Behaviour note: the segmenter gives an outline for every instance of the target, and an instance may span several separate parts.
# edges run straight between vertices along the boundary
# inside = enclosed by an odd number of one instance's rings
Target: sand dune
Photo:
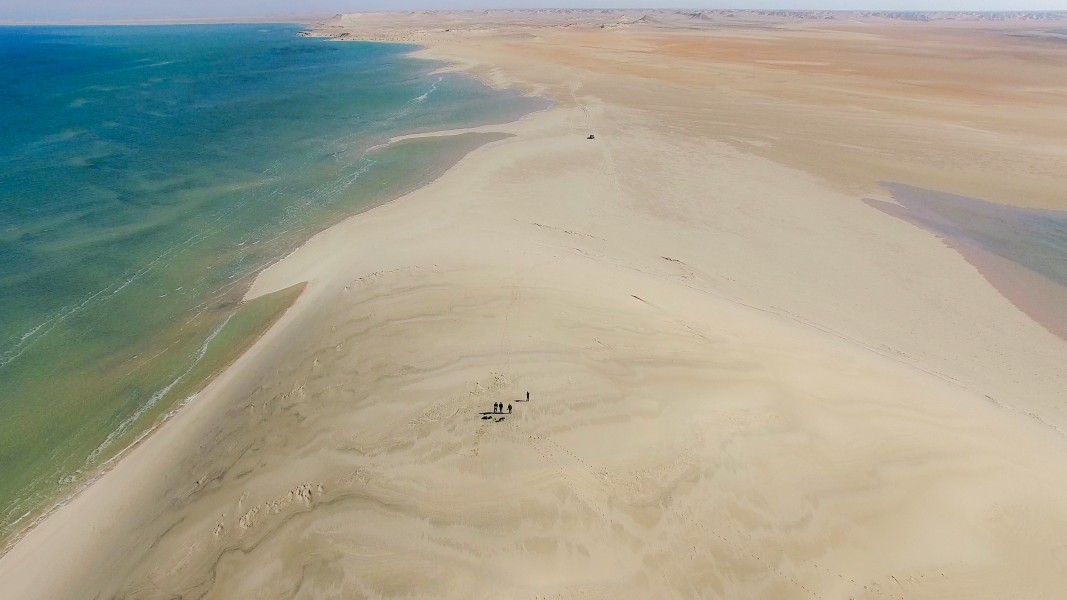
[[[259,276],[250,297],[309,282],[299,302],[253,349],[179,415],[0,560],[0,586],[13,597],[79,597],[932,598],[1057,598],[1067,573],[1066,439],[1067,346],[1008,302],[965,260],[931,234],[870,207],[863,198],[887,198],[878,181],[897,180],[963,194],[981,186],[1006,202],[1056,208],[1064,182],[1062,120],[1040,126],[1057,108],[1033,86],[1067,65],[1041,59],[1067,51],[990,32],[900,25],[887,29],[674,31],[659,16],[653,33],[525,23],[491,23],[445,35],[424,25],[433,15],[408,15],[393,35],[430,43],[423,55],[445,58],[487,80],[549,95],[556,107],[512,124],[477,129],[512,134],[475,151],[435,183],[324,232]],[[904,82],[929,76],[916,53],[970,52],[985,35],[1002,43],[989,63],[1020,78],[1003,83],[1011,111],[949,84],[973,73],[946,60],[935,88]],[[343,21],[352,38],[381,25],[376,17]],[[869,40],[877,40],[882,71],[862,71]],[[480,419],[495,401],[514,406],[502,421]],[[771,35],[758,55],[736,40]],[[815,49],[840,43],[833,57]]]

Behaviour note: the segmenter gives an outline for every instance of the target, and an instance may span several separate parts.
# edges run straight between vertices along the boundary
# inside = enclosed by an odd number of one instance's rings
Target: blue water
[[[168,397],[168,388],[232,311],[251,276],[313,232],[365,206],[409,190],[445,166],[458,149],[440,141],[414,142],[368,151],[386,138],[407,132],[509,120],[536,107],[533,101],[491,90],[465,77],[432,74],[436,65],[404,56],[410,47],[301,38],[291,25],[0,28],[0,449],[0,536],[29,509],[90,469],[157,412],[181,399]]]

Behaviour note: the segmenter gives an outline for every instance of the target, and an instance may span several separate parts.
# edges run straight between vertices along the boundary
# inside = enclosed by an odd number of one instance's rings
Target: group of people
[[[483,420],[489,420],[495,418],[491,415],[502,414],[511,414],[513,411],[513,407],[511,403],[506,405],[502,402],[494,402],[492,413],[485,412],[481,413]],[[529,392],[527,390],[525,402],[529,402],[530,398]],[[498,422],[502,421],[506,418],[502,416],[494,419]],[[521,402],[525,401],[520,398],[517,402]]]

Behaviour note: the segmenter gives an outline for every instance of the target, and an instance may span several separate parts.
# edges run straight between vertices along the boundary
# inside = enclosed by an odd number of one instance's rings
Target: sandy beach
[[[874,207],[869,200],[894,202],[883,181],[1035,209],[1067,211],[1067,46],[1057,39],[1063,22],[943,20],[920,23],[865,17],[829,21],[766,15],[550,12],[352,15],[321,24],[315,35],[421,44],[418,54],[502,87],[551,98],[553,107],[513,123],[438,134],[506,134],[467,156],[435,182],[328,229],[258,276],[248,299],[307,283],[295,305],[244,355],[167,423],[0,557],[0,596],[19,598],[1056,598],[1067,580],[1067,343],[1002,295],[973,264],[934,234]],[[482,416],[496,403],[511,404],[512,413]]]

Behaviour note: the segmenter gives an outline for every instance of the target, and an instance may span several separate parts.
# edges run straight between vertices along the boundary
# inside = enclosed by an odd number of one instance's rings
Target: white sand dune
[[[931,235],[864,204],[886,178],[969,193],[988,182],[994,192],[1018,163],[1029,167],[1014,179],[1019,204],[1054,206],[1065,183],[1063,122],[1042,128],[1031,122],[1055,112],[1027,78],[1063,74],[1064,64],[1005,51],[994,67],[1011,72],[1002,95],[1030,103],[1026,116],[978,102],[949,102],[960,66],[934,91],[897,82],[899,72],[925,78],[922,65],[985,43],[987,31],[907,27],[780,32],[774,47],[746,48],[752,32],[672,30],[660,16],[653,32],[518,22],[487,22],[471,30],[432,32],[432,15],[407,15],[390,36],[428,42],[427,56],[444,57],[487,80],[549,95],[557,105],[514,124],[477,129],[514,134],[475,151],[435,183],[323,232],[258,277],[250,297],[309,282],[299,302],[258,344],[179,415],[0,559],[0,589],[11,598],[119,597],[780,598],[1055,598],[1067,578],[1066,343],[1027,318],[952,250]],[[884,71],[850,75],[832,65],[866,60],[858,49],[877,37]],[[381,31],[382,15],[342,21],[351,38]],[[514,406],[503,421],[480,419],[496,401]],[[837,49],[833,61],[809,56],[820,43]],[[1034,56],[1063,56],[1067,47],[1041,46]],[[1032,43],[999,36],[1006,49]]]

